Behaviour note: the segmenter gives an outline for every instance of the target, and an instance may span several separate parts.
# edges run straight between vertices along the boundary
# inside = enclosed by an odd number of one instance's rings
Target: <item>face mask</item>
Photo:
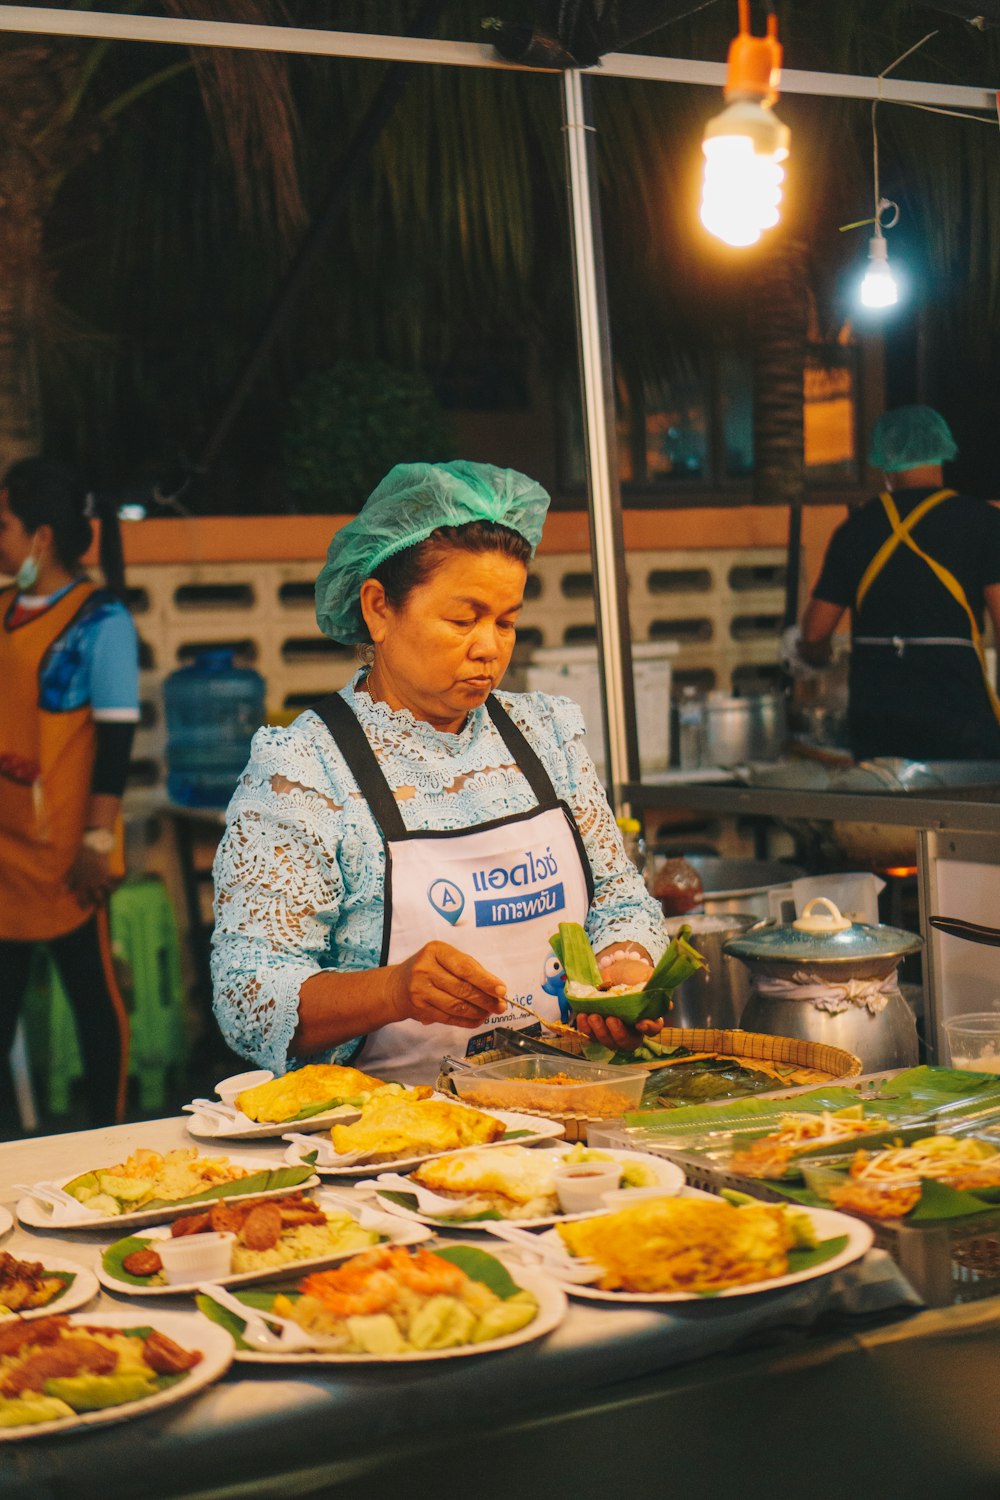
[[[39,564],[32,551],[24,560],[18,569],[15,578],[15,582],[19,591],[26,592],[33,588],[37,581],[39,572]]]

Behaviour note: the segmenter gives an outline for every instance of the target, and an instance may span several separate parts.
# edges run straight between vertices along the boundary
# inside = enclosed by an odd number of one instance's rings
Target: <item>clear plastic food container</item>
[[[645,1070],[625,1067],[606,1067],[569,1058],[563,1059],[539,1055],[516,1058],[456,1070],[451,1076],[454,1087],[465,1102],[478,1107],[547,1114],[577,1113],[592,1119],[615,1118],[638,1107],[647,1076]]]

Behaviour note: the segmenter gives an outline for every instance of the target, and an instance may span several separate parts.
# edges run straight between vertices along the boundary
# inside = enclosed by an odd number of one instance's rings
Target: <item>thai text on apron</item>
[[[548,942],[560,921],[584,922],[593,892],[593,878],[583,842],[569,807],[559,799],[541,762],[509,715],[493,696],[486,700],[488,714],[536,797],[538,807],[473,827],[453,830],[407,830],[394,797],[358,719],[344,698],[335,694],[317,707],[365,797],[384,843],[386,858],[381,965],[403,962],[430,940],[444,941],[472,957],[506,984],[508,994],[547,1019],[559,1020],[559,971]],[[364,1046],[363,1066],[386,1078],[409,1082],[434,1081],[443,1054],[474,1054],[478,1039],[500,1024],[532,1029],[538,1024],[509,1009],[475,1031],[444,1024],[425,1025],[411,1018],[371,1033]]]

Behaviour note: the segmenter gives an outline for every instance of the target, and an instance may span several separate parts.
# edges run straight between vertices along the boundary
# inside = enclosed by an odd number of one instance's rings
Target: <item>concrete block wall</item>
[[[356,653],[327,641],[316,629],[311,590],[321,558],[299,561],[193,562],[189,564],[143,562],[130,565],[128,579],[142,653],[141,690],[143,718],[134,749],[132,785],[147,789],[161,788],[165,775],[165,730],[161,681],[203,645],[230,644],[266,678],[268,714],[286,716],[345,683],[356,667]],[[673,661],[674,682],[692,681],[728,692],[767,678],[776,671],[784,596],[784,551],[778,547],[630,551],[627,560],[630,620],[635,641],[675,639],[680,647]],[[533,562],[519,634],[523,648],[584,643],[596,639],[594,591],[589,554],[577,552],[540,553]]]

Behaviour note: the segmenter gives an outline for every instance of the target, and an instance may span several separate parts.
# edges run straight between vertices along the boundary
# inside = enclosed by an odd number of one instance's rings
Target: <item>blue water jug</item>
[[[167,786],[170,799],[178,804],[196,807],[226,807],[248,760],[252,736],[264,720],[264,680],[255,669],[235,666],[233,650],[226,648],[200,650],[191,664],[172,672],[164,681],[163,688],[167,722]]]

